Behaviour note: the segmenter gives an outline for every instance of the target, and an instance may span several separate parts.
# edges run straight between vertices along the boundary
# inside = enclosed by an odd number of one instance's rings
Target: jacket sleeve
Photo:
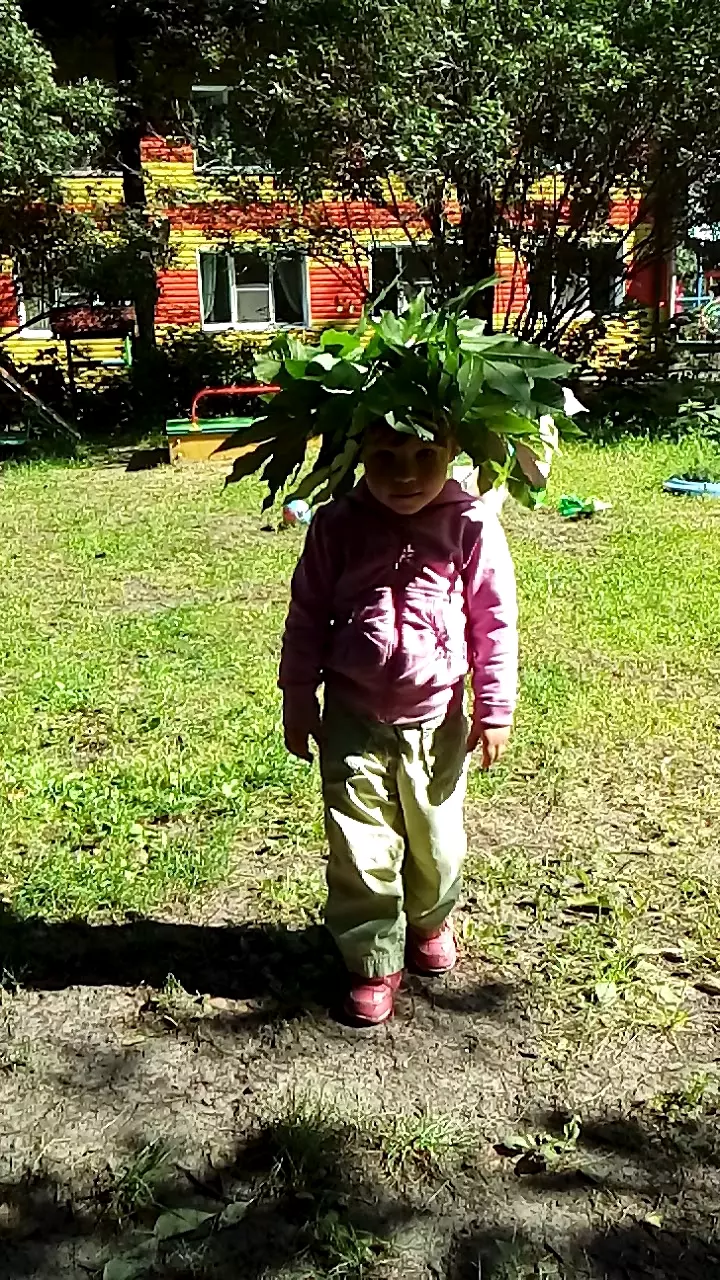
[[[473,524],[474,544],[463,574],[467,623],[468,652],[474,698],[473,720],[488,728],[507,725],[512,722],[517,696],[518,641],[517,632],[517,604],[514,568],[504,532],[497,517],[484,513],[481,524]]]
[[[320,509],[314,516],[307,533],[304,548],[292,579],[291,600],[284,633],[278,683],[286,696],[286,701],[301,708],[311,701],[322,682],[330,635],[335,582],[338,574],[337,547],[333,547],[332,530],[332,507]]]

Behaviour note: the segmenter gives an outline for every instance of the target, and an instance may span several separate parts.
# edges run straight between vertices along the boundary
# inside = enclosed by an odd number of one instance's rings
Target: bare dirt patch
[[[458,971],[442,981],[408,978],[392,1024],[368,1036],[335,1019],[344,980],[322,929],[264,922],[258,893],[226,891],[198,922],[178,916],[116,924],[45,924],[4,920],[3,1052],[0,1056],[0,1182],[5,1209],[0,1224],[1,1274],[69,1280],[153,1244],[152,1276],[173,1277],[445,1276],[458,1280],[487,1276],[702,1277],[718,1275],[712,1209],[720,1160],[715,1093],[688,1092],[688,1078],[715,1079],[720,1027],[716,996],[697,992],[680,1040],[655,1027],[602,1026],[584,1040],[549,1033],[529,960],[515,935],[513,959],[483,957],[471,944]],[[118,1218],[118,1186],[148,1148],[164,1152],[150,1201],[130,1202]],[[153,1226],[168,1208],[200,1214],[195,1229],[157,1242]],[[438,1137],[422,1117],[441,1117],[468,1140]],[[475,826],[474,847],[488,848],[488,823]],[[397,1135],[397,1117],[409,1117],[415,1128]],[[521,814],[515,835],[533,835]]]

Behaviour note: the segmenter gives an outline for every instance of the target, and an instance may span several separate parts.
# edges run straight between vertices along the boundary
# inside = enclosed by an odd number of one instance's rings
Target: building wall
[[[56,363],[66,368],[65,344],[54,340],[50,333],[25,330],[15,336],[6,337],[21,324],[21,313],[12,263],[7,259],[0,261],[0,339],[5,338],[3,349],[20,370]],[[100,217],[123,204],[123,184],[121,174],[106,175],[88,174],[63,178],[62,189],[64,198],[74,209]],[[117,366],[123,356],[123,343],[118,339],[95,339],[85,342],[73,343],[73,354],[78,362],[78,374],[92,380],[93,372],[102,373]]]
[[[296,247],[308,246],[308,305],[310,329],[319,329],[331,324],[351,326],[359,317],[369,292],[370,254],[374,245],[409,244],[406,225],[414,236],[422,236],[424,223],[399,183],[388,185],[388,207],[379,208],[364,201],[346,201],[329,192],[311,208],[300,209],[268,176],[243,175],[241,189],[195,171],[192,147],[154,136],[143,141],[142,161],[150,209],[168,220],[171,265],[158,274],[157,336],[202,328],[198,254],[204,250],[256,245],[264,247],[290,242]],[[496,317],[501,323],[522,313],[529,297],[526,267],[509,248],[501,248],[497,258]],[[122,180],[119,175],[70,177],[65,183],[66,199],[75,207],[100,213],[122,202]],[[647,339],[647,326],[640,321],[610,316],[596,351],[599,365],[636,351]],[[65,360],[64,345],[44,335],[10,337],[6,348],[19,366]],[[626,287],[628,297],[643,307],[658,307],[666,290],[662,273],[646,267],[631,274]],[[0,337],[20,323],[11,264],[0,263]],[[615,191],[611,201],[609,227],[616,231],[629,228],[637,215],[638,193]],[[79,360],[117,362],[123,353],[120,341],[96,340],[73,346]],[[563,202],[556,178],[539,181],[529,194],[529,206],[544,211]],[[253,342],[267,341],[270,330],[236,330]],[[646,227],[634,233],[637,243],[649,233]],[[459,218],[459,208],[450,205],[450,217]],[[567,221],[560,206],[560,222]]]

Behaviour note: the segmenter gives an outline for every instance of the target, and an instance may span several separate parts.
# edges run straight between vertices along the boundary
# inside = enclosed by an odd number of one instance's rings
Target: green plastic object
[[[29,431],[23,428],[16,430],[4,430],[0,431],[0,447],[7,447],[16,448],[21,447],[28,443],[29,437]]]
[[[557,505],[558,512],[564,518],[572,520],[591,517],[596,514],[611,509],[611,504],[593,497],[583,498],[576,495],[563,495]]]
[[[251,417],[230,416],[205,419],[201,418],[197,420],[197,424],[193,425],[188,418],[166,420],[166,435],[175,436],[191,435],[200,433],[211,434],[232,432],[249,428],[254,424],[255,419]]]

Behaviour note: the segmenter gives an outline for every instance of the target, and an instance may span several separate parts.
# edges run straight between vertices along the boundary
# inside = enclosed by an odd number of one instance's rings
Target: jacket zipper
[[[401,549],[394,566],[394,576],[391,588],[391,596],[393,607],[393,635],[392,648],[388,661],[386,670],[388,690],[388,711],[393,703],[391,693],[401,659],[401,636],[400,619],[405,600],[405,592],[406,584],[404,576],[405,567],[412,558],[412,544],[406,543]]]

